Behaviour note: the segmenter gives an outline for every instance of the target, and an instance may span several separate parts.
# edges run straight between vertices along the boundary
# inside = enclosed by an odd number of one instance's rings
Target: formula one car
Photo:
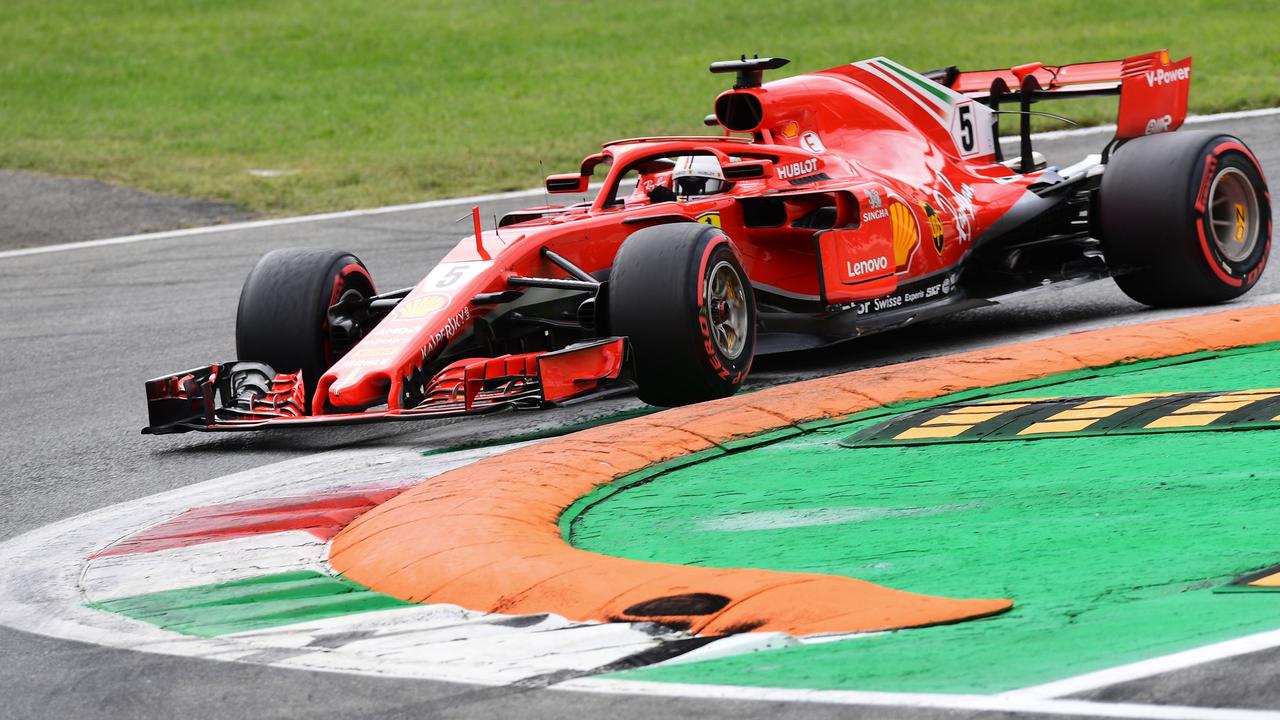
[[[744,58],[711,64],[710,71],[736,74],[735,85],[718,96],[706,124],[720,128],[719,135],[635,138],[607,143],[572,172],[546,178],[548,193],[584,194],[596,172],[604,179],[592,201],[511,212],[485,232],[474,210],[474,230],[414,287],[379,293],[361,260],[346,252],[296,249],[270,252],[250,272],[240,296],[236,334],[239,359],[148,381],[149,433],[228,430],[421,418],[539,407],[632,390],[652,405],[677,405],[728,396],[744,381],[755,355],[817,347],[975,307],[1048,284],[1113,277],[1128,296],[1153,306],[1217,303],[1242,295],[1258,282],[1271,248],[1270,200],[1259,163],[1241,140],[1214,132],[1177,132],[1186,114],[1192,62],[1160,51],[1116,61],[960,73],[954,66],[921,74],[883,57],[765,83],[762,75],[789,62],[780,58]],[[1048,167],[1032,147],[1029,107],[1042,99],[1119,94],[1118,130],[1106,147],[1068,167]],[[1005,158],[998,141],[1000,118],[1008,113],[1020,119],[1020,156]]]

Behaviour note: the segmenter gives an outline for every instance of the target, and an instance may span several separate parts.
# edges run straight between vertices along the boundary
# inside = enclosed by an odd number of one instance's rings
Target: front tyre
[[[609,309],[612,332],[629,338],[641,400],[654,405],[677,406],[733,395],[749,371],[755,353],[757,313],[751,286],[730,238],[717,228],[699,223],[677,223],[642,229],[627,237],[615,259],[609,280]]]
[[[360,334],[347,317],[329,312],[331,307],[343,300],[343,305],[360,306],[362,301],[376,294],[370,273],[356,256],[343,251],[297,248],[274,250],[263,256],[247,277],[240,296],[236,324],[237,357],[241,360],[265,363],[278,372],[302,372],[306,391],[311,395],[323,373],[358,341]]]
[[[1119,288],[1136,301],[1156,307],[1214,304],[1243,295],[1257,283],[1267,262],[1271,243],[1270,197],[1258,162],[1242,141],[1231,136],[1202,131],[1161,134],[1131,140],[1118,148],[1105,169],[1099,197],[1101,237],[1105,254]]]

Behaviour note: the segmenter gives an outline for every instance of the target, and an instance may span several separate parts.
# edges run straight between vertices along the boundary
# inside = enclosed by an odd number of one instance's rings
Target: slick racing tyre
[[[676,223],[641,229],[626,239],[615,258],[609,282],[609,309],[612,333],[627,337],[632,349],[640,399],[653,405],[676,406],[732,395],[748,373],[755,352],[757,312],[751,287],[732,242],[720,229],[701,223]]]
[[[236,320],[236,344],[238,359],[264,363],[278,372],[302,372],[310,406],[310,397],[323,373],[359,340],[360,329],[352,327],[351,319],[330,312],[330,308],[339,303],[361,306],[360,300],[376,295],[371,276],[361,261],[350,253],[332,250],[290,248],[273,251],[263,256],[247,277],[240,296]]]
[[[1231,136],[1207,132],[1174,132],[1135,139],[1118,147],[1104,171],[1099,197],[1101,238],[1106,259],[1120,288],[1132,299],[1151,306],[1180,306],[1219,303],[1242,295],[1256,284],[1267,262],[1271,243],[1270,197],[1259,165],[1243,142]]]

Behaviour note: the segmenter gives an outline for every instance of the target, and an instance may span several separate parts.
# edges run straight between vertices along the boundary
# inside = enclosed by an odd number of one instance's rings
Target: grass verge
[[[701,132],[700,119],[728,80],[705,72],[706,63],[744,52],[788,56],[794,62],[778,75],[810,71],[881,53],[920,70],[950,64],[973,69],[1040,61],[1056,63],[1121,57],[1162,47],[1197,57],[1191,109],[1198,113],[1280,104],[1280,45],[1274,42],[1276,10],[1269,1],[1179,3],[1052,0],[1016,4],[978,0],[958,5],[937,0],[837,3],[797,0],[775,4],[652,0],[646,3],[395,0],[359,4],[325,0],[100,0],[9,0],[0,18],[0,108],[0,167],[101,179],[153,191],[231,201],[271,215],[368,206],[536,185],[545,173],[569,169],[604,140],[628,135]],[[1088,123],[1113,120],[1114,102],[1058,106]]]

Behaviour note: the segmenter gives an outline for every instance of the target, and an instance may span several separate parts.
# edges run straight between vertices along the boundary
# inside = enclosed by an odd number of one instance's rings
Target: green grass
[[[1280,475],[1280,430],[1203,432],[860,448],[840,447],[838,440],[881,420],[865,419],[689,464],[604,496],[574,519],[570,539],[580,549],[643,561],[714,567],[747,567],[848,576],[903,590],[957,598],[1013,598],[1013,610],[987,619],[684,664],[644,668],[623,675],[632,679],[784,687],[907,692],[1002,692],[1276,628],[1280,595],[1259,590],[1243,593],[1214,592],[1239,576],[1277,563],[1276,532],[1266,520]],[[1187,362],[1138,364],[1090,375],[1059,375],[1060,384],[999,394],[1006,398],[1207,390],[1225,391],[1273,386],[1280,381],[1277,348],[1270,346]]]
[[[535,185],[545,173],[570,169],[603,140],[629,135],[702,131],[700,120],[729,79],[705,72],[706,63],[744,52],[787,56],[794,61],[781,74],[810,71],[881,53],[920,70],[948,64],[977,69],[1038,60],[1052,63],[1120,57],[1162,47],[1197,57],[1192,111],[1204,112],[1280,104],[1280,43],[1274,42],[1278,13],[1272,1],[1149,3],[1064,0],[950,3],[940,1],[731,3],[656,0],[634,3],[385,0],[367,3],[288,0],[5,0],[0,21],[0,167],[97,178],[155,191],[228,200],[271,214],[357,207]],[[1111,104],[1075,105],[1089,122],[1111,120]],[[250,169],[284,169],[297,174],[262,179],[249,174]]]

